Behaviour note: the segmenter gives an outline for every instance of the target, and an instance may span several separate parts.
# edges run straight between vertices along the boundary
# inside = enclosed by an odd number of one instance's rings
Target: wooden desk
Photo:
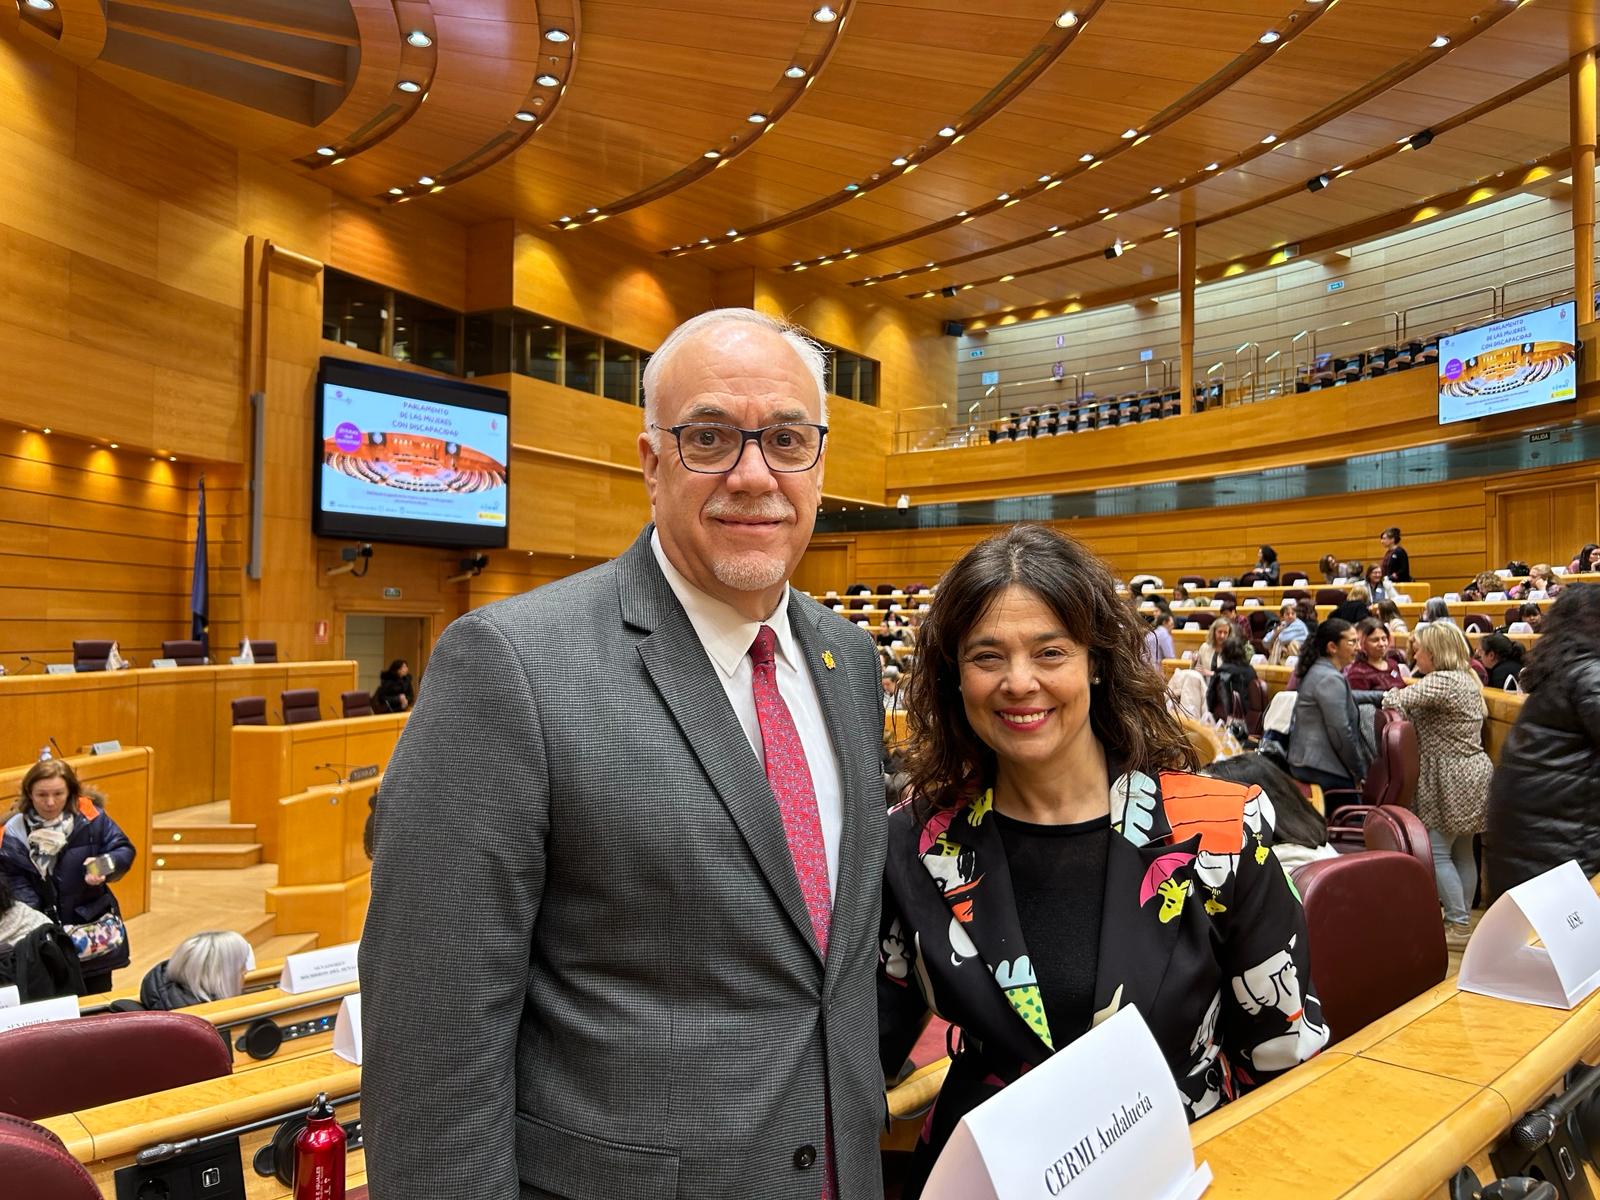
[[[106,794],[107,812],[135,846],[136,858],[128,873],[111,885],[124,918],[131,918],[147,911],[150,904],[150,874],[154,841],[152,795],[155,755],[149,747],[136,746],[108,755],[77,755],[66,758],[81,782]],[[24,764],[0,769],[0,793],[8,802],[20,793],[21,780],[34,763],[30,760]]]
[[[371,864],[365,854],[363,835],[371,798],[381,784],[381,777],[357,783],[317,788],[278,800],[277,826],[280,846],[278,883],[266,890],[266,908],[277,915],[278,933],[316,933],[323,947],[359,940],[370,898]]]
[[[231,699],[249,695],[266,696],[270,721],[282,689],[309,687],[320,689],[325,705],[337,706],[339,692],[356,688],[357,664],[347,660],[321,662],[202,667],[0,677],[0,763],[33,761],[51,736],[69,752],[109,739],[149,747],[155,752],[152,792],[157,812],[210,802],[227,794],[230,759]]]
[[[1525,693],[1515,693],[1493,688],[1483,688],[1483,694],[1488,711],[1485,748],[1493,762],[1498,765],[1505,740],[1520,714],[1527,697]]]
[[[404,713],[302,723],[293,726],[233,727],[230,796],[231,822],[256,824],[264,861],[280,862],[279,800],[334,783],[354,766],[373,765],[385,769],[409,715]]]

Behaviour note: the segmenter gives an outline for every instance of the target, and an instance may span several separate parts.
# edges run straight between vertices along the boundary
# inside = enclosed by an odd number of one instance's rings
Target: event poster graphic
[[[503,415],[440,403],[326,384],[323,408],[321,505],[324,512],[478,526],[504,526],[507,518],[507,418]]]
[[[1573,398],[1576,394],[1576,355],[1573,306],[1567,303],[1441,339],[1439,361],[1440,391],[1439,423],[1449,423]]]

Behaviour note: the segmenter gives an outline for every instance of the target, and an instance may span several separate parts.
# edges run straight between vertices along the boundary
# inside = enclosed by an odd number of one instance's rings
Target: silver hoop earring
[[[1097,675],[1092,678],[1091,683],[1093,685],[1098,685],[1101,681],[1101,677]]]

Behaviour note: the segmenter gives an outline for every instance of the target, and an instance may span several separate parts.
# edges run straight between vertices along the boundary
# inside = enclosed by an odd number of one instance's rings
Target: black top
[[[1034,970],[1055,1047],[1059,1049],[1089,1030],[1092,1019],[1110,827],[1109,815],[1068,825],[1039,825],[1016,820],[994,812],[1008,862],[1021,932]]]
[[[1382,561],[1382,570],[1385,577],[1399,583],[1412,582],[1409,566],[1409,557],[1407,552],[1401,545],[1396,545],[1385,552]]]

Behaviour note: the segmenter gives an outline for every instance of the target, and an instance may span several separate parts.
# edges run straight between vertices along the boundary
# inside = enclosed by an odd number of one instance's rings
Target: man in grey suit
[[[875,968],[884,835],[878,660],[864,632],[786,586],[809,540],[820,498],[826,415],[820,350],[796,331],[753,310],[717,310],[684,323],[649,362],[640,456],[655,521],[618,560],[462,617],[437,642],[415,709],[382,784],[371,903],[360,953],[364,1021],[363,1116],[373,1199],[879,1200],[882,1085],[876,1045]]]

